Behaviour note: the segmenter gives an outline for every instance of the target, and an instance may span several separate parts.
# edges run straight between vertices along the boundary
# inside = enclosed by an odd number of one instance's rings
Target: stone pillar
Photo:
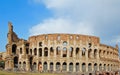
[[[67,63],[67,72],[69,72],[69,63]]]
[[[44,47],[42,47],[42,57],[44,57]]]
[[[56,48],[54,47],[53,51],[54,49],[54,57],[56,57]]]
[[[69,47],[67,47],[67,58],[69,58]]]
[[[54,63],[53,66],[53,71],[56,71],[56,63]]]
[[[88,59],[88,49],[86,47],[85,55],[87,61]]]
[[[30,64],[28,58],[26,61],[26,71],[30,71]]]
[[[63,56],[63,48],[61,46],[61,59]]]
[[[50,48],[48,46],[48,59],[50,56]]]
[[[76,65],[77,64],[73,63],[73,72],[76,72]]]
[[[82,57],[82,50],[80,48],[80,52],[79,55],[81,59]]]
[[[73,49],[73,57],[75,58],[76,57],[75,53],[76,51],[75,46]]]
[[[86,65],[86,72],[88,72],[88,63],[84,64]]]
[[[50,68],[50,62],[47,62],[47,66],[48,64],[47,69],[49,72]]]
[[[82,63],[80,63],[80,72],[82,72]]]

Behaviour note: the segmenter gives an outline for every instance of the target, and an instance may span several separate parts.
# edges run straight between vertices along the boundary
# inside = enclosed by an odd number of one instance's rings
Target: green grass
[[[59,74],[49,73],[20,73],[10,72],[0,71],[0,75],[61,75],[63,74]]]

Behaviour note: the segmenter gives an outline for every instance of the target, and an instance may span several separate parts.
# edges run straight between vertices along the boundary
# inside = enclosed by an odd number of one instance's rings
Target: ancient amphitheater
[[[114,73],[119,70],[119,62],[120,64],[119,57],[119,52],[118,45],[115,46],[117,47],[113,47],[103,44],[100,43],[100,38],[95,36],[82,35],[78,34],[45,34],[34,36],[29,37],[29,39],[27,40],[22,39],[18,38],[16,34],[13,30],[13,27],[11,23],[8,24],[9,28],[8,35],[7,34],[8,42],[6,46],[6,50],[5,67],[6,71],[8,69],[20,68],[18,69],[27,71],[46,72],[65,72],[78,73],[87,75],[94,75],[94,73],[98,73],[100,75],[100,73],[107,73],[107,72],[115,74]]]

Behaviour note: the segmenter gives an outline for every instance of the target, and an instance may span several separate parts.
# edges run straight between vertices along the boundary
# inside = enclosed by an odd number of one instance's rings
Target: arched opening
[[[50,56],[54,56],[54,51],[52,46],[50,49]]]
[[[69,65],[69,71],[72,72],[73,72],[73,65],[72,61]]]
[[[62,71],[67,71],[67,64],[68,63],[64,62],[62,67]]]
[[[76,63],[76,72],[79,72],[80,70],[79,63]]]
[[[47,57],[48,55],[48,48],[46,46],[44,49],[44,56]]]
[[[69,50],[70,54],[70,57],[74,56],[73,55],[73,47],[70,47],[70,52]]]
[[[38,64],[38,71],[41,72],[42,70],[42,63],[40,61]]]
[[[24,60],[23,65],[24,72],[26,69],[26,62]]]
[[[104,71],[106,71],[106,64],[104,64]]]
[[[14,68],[18,68],[18,57],[14,57]]]
[[[97,71],[97,63],[95,63],[94,66],[94,71]]]
[[[95,49],[94,52],[94,58],[97,58],[97,49]]]
[[[60,71],[60,62],[57,62],[56,65],[56,71]]]
[[[92,75],[92,73],[89,73],[89,75]]]
[[[39,48],[39,57],[42,57],[42,48]]]
[[[108,63],[108,67],[107,65],[108,68],[108,71],[110,71],[110,65]]]
[[[79,57],[79,50],[80,52],[79,48],[76,48],[76,57]]]
[[[84,62],[82,65],[82,72],[86,72],[86,64]]]
[[[51,62],[50,65],[50,71],[53,71],[53,62]]]
[[[46,73],[47,71],[47,62],[44,62],[43,69]]]
[[[26,54],[29,54],[29,48],[26,48]]]
[[[86,48],[82,48],[82,56],[85,56]]]
[[[35,47],[34,51],[34,55],[37,55],[37,49]]]
[[[22,54],[22,48],[20,48],[20,54]]]
[[[22,62],[19,62],[19,66],[20,70],[22,66],[21,63]]]
[[[32,55],[32,49],[30,49],[30,55]]]
[[[60,47],[57,47],[56,50],[56,55],[60,55]]]
[[[92,53],[91,55],[92,52],[92,49],[88,49],[88,58],[91,58]]]
[[[99,67],[99,71],[102,71],[102,64],[100,64]]]
[[[102,55],[102,51],[100,49],[99,54],[100,59]]]
[[[39,47],[42,47],[42,42],[39,42]]]
[[[88,65],[88,71],[92,71],[92,64],[90,62]]]
[[[63,57],[67,57],[67,48],[65,46],[63,49]]]
[[[30,63],[29,61],[30,65],[30,69],[33,70],[32,65],[33,57],[30,57],[29,59]]]
[[[12,47],[12,53],[15,54],[16,54],[16,50],[17,48],[16,44],[13,44]]]
[[[67,42],[65,40],[63,43],[63,46],[67,46]]]
[[[36,71],[36,66],[37,66],[35,61],[33,64],[33,71]]]

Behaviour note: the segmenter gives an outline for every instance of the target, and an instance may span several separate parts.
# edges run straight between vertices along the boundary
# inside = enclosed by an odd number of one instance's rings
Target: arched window
[[[50,49],[50,56],[53,56],[54,55],[54,51],[52,46]]]
[[[67,48],[65,46],[63,49],[63,57],[67,57]]]
[[[42,47],[42,42],[39,42],[39,47]]]
[[[62,70],[65,71],[67,71],[67,63],[65,61],[62,66]]]
[[[29,48],[26,48],[26,54],[29,54]]]
[[[72,72],[73,70],[73,63],[70,63],[69,66],[69,71]]]
[[[35,47],[34,51],[34,55],[37,55],[37,49]]]
[[[60,53],[60,47],[57,47],[56,50],[56,54],[59,55]]]
[[[45,71],[47,71],[47,62],[44,62],[43,69]]]
[[[17,48],[16,44],[13,44],[12,47],[12,53],[15,54],[16,54],[16,50]]]
[[[32,49],[30,49],[30,53],[32,56]]]
[[[25,71],[26,67],[26,62],[24,60],[23,64],[23,68]]]
[[[65,40],[63,43],[63,46],[67,46],[67,42]]]
[[[18,57],[14,57],[14,68],[18,68]]]
[[[79,57],[79,51],[80,51],[78,47],[76,49],[76,56]]]
[[[76,72],[78,72],[80,70],[79,65],[79,63],[76,63]]]
[[[92,53],[91,55],[92,52],[92,49],[88,49],[88,58],[91,58]]]
[[[86,64],[84,62],[82,65],[82,72],[86,72]]]
[[[92,64],[90,62],[88,65],[88,71],[92,71]]]
[[[22,48],[20,48],[20,54],[22,54]]]
[[[44,56],[47,57],[48,55],[48,48],[46,46],[44,49]]]
[[[41,58],[42,54],[42,48],[39,48],[39,55]]]
[[[56,65],[56,71],[60,71],[60,62],[57,62]]]
[[[95,49],[94,52],[94,58],[97,58],[97,49]]]
[[[50,65],[50,71],[53,71],[53,62],[51,62]]]
[[[86,48],[82,48],[82,56],[85,56]]]
[[[73,55],[73,47],[70,47],[70,52],[69,50],[70,54],[70,57],[74,56]]]

